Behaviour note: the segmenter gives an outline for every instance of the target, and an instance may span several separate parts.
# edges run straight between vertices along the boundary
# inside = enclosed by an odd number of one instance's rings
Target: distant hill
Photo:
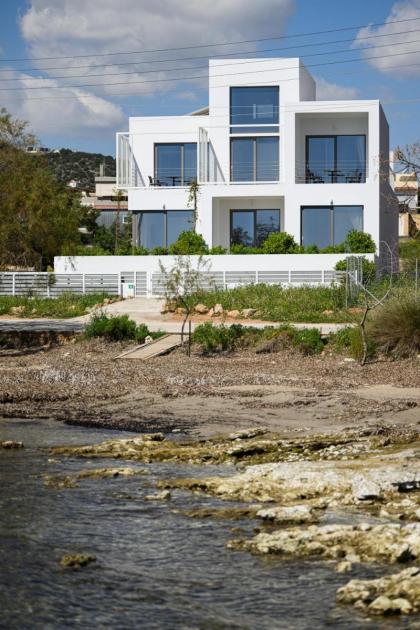
[[[44,154],[49,167],[60,182],[67,183],[71,180],[77,180],[81,182],[81,188],[85,190],[94,191],[95,186],[94,181],[95,175],[99,175],[99,168],[101,164],[105,164],[105,175],[114,176],[116,167],[115,162],[115,158],[98,153],[92,153],[72,150],[63,148],[58,152],[52,152]]]

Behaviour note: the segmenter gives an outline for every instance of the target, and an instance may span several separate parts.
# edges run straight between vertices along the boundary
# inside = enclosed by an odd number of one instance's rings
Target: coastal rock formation
[[[72,555],[68,554],[62,556],[60,560],[60,565],[64,568],[72,568],[76,569],[87,566],[89,564],[96,561],[96,556],[91,554],[76,554]]]
[[[371,580],[352,580],[344,586],[338,589],[336,597],[338,603],[354,605],[370,614],[407,614],[420,612],[420,567],[410,567],[398,573]]]
[[[24,447],[24,446],[23,442],[19,441],[7,440],[5,441],[0,441],[0,448],[7,449],[20,449]]]
[[[412,523],[404,525],[390,524],[373,526],[367,523],[362,523],[358,525],[339,525],[311,526],[306,529],[297,528],[276,530],[272,533],[261,533],[249,540],[234,540],[228,543],[228,548],[246,550],[256,554],[279,554],[298,558],[315,556],[327,559],[344,559],[351,554],[357,555],[361,562],[401,563],[413,561],[420,558],[420,523]]]

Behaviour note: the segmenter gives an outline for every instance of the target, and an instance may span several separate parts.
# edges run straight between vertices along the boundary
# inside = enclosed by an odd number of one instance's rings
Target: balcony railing
[[[368,175],[367,167],[355,162],[345,164],[338,168],[332,168],[323,162],[313,163],[309,166],[296,163],[296,183],[320,184],[341,183],[349,184],[358,183],[365,183]]]

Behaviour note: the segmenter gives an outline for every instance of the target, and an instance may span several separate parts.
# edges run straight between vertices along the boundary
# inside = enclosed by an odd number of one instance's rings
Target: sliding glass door
[[[366,137],[362,135],[338,135],[336,136],[307,136],[306,143],[306,183],[361,183],[366,181]]]
[[[319,248],[338,245],[344,242],[349,232],[353,230],[363,231],[363,206],[327,206],[325,207],[303,207],[301,210],[301,239],[302,245],[306,247],[315,245]]]
[[[259,209],[257,210],[231,210],[231,245],[242,245],[248,247],[260,247],[271,233],[280,231],[280,209]]]

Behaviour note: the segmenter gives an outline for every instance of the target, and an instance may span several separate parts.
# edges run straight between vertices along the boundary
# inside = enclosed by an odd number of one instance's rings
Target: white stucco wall
[[[198,142],[199,127],[207,129],[210,147],[217,164],[218,181],[205,183],[200,186],[197,231],[202,233],[208,245],[228,245],[229,237],[226,220],[229,209],[263,207],[269,201],[268,207],[280,207],[282,211],[282,229],[292,234],[299,243],[301,238],[301,206],[358,205],[364,206],[364,230],[372,235],[379,250],[381,240],[394,241],[398,239],[398,219],[393,216],[383,198],[385,187],[381,173],[384,167],[382,157],[388,150],[388,126],[378,101],[315,101],[315,81],[297,58],[287,59],[223,59],[211,60],[209,66],[209,116],[130,117],[129,129],[134,153],[143,185],[128,192],[128,206],[130,210],[179,210],[187,208],[188,188],[156,187],[148,186],[148,176],[154,176],[154,142]],[[271,183],[230,183],[230,137],[229,112],[230,86],[278,85],[280,96],[279,132],[280,140],[280,168],[279,181]],[[312,184],[300,183],[295,174],[304,171],[305,157],[305,135],[365,134],[367,141],[367,181],[363,183]]]
[[[299,254],[277,255],[230,255],[204,256],[211,264],[210,271],[286,271],[290,270],[301,271],[329,271],[334,269],[336,263],[345,258],[347,254]],[[168,269],[176,263],[176,257],[172,256],[77,256],[71,257],[59,256],[54,259],[54,273],[81,273],[104,274],[132,271],[160,272],[159,261]],[[191,256],[192,264],[197,264],[198,256]],[[365,254],[367,259],[374,260],[374,254]]]

